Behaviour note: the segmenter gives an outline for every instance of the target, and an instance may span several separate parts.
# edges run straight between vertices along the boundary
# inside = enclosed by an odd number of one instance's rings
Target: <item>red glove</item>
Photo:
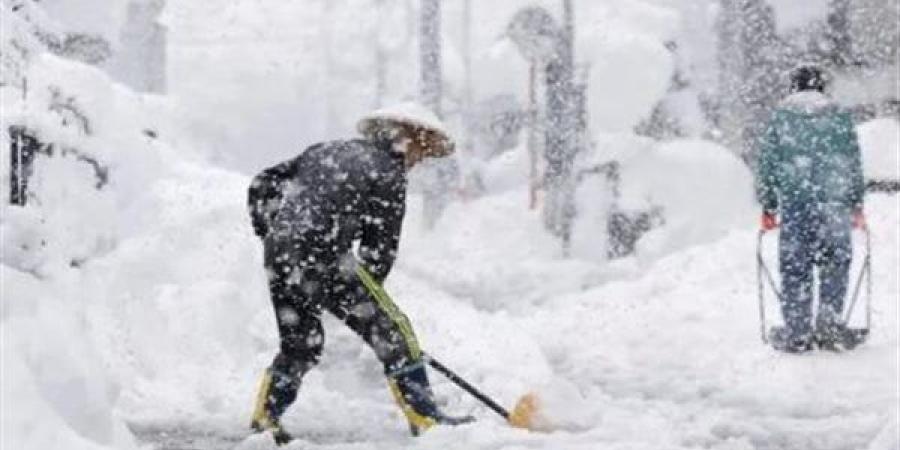
[[[854,228],[865,230],[867,228],[867,224],[866,220],[865,215],[862,209],[857,209],[853,211],[852,223]]]
[[[775,214],[771,213],[764,212],[761,217],[760,227],[764,231],[770,231],[776,229],[779,225]]]

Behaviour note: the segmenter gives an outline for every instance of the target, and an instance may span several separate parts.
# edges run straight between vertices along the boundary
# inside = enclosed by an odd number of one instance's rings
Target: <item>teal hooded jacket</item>
[[[849,214],[854,209],[862,207],[865,187],[858,140],[850,114],[840,108],[827,97],[816,91],[802,91],[788,96],[774,111],[759,142],[759,156],[756,181],[757,197],[766,213],[776,213],[812,207],[834,213]]]

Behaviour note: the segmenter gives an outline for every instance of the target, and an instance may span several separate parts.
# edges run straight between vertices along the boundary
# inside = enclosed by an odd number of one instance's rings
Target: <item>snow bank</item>
[[[663,207],[667,224],[641,240],[637,259],[610,264],[560,257],[559,243],[544,231],[538,211],[527,209],[523,152],[506,154],[491,165],[490,196],[451,205],[431,233],[421,226],[421,197],[411,196],[399,261],[386,287],[414,324],[423,347],[507,406],[532,389],[542,397],[543,423],[556,431],[544,435],[513,429],[440,376],[433,376],[437,393],[449,411],[476,414],[480,422],[457,428],[439,428],[412,442],[387,390],[379,363],[357,336],[333,319],[326,319],[326,344],[322,364],[304,379],[301,395],[284,420],[301,439],[287,448],[329,449],[468,448],[491,450],[527,448],[612,449],[895,449],[897,306],[897,203],[893,196],[866,200],[876,243],[874,333],[867,345],[850,354],[779,355],[758,343],[753,251],[755,225],[750,173],[728,151],[708,142],[687,140],[655,145],[627,133],[628,122],[651,106],[651,95],[618,105],[629,119],[610,123],[627,132],[598,138],[622,162],[623,198],[629,208]],[[29,209],[3,209],[2,300],[2,444],[3,448],[129,449],[137,447],[122,423],[125,418],[147,437],[185,432],[191,446],[196,432],[217,438],[209,447],[273,449],[268,436],[245,437],[258,373],[270,362],[277,344],[258,242],[251,234],[244,205],[247,177],[212,167],[185,137],[212,129],[185,130],[179,110],[156,99],[136,96],[110,83],[97,71],[50,58],[35,62],[35,94],[20,115],[3,115],[4,127],[18,116],[53,139],[95,156],[111,168],[108,186],[96,192],[93,172],[70,157],[40,161],[34,187],[38,197]],[[234,38],[228,45],[194,42],[179,47],[183,73],[204,66],[180,86],[203,100],[192,116],[212,118],[239,134],[260,124],[295,132],[284,124],[307,118],[300,128],[321,126],[316,102],[289,116],[278,116],[306,100],[305,76],[281,75],[243,110],[247,81],[264,79],[291,44],[283,42],[261,47]],[[53,85],[96,125],[90,136],[59,126],[61,117],[47,112],[47,102],[54,102]],[[646,27],[611,47],[624,59],[633,43],[657,70],[668,66]],[[214,15],[224,23],[238,18],[258,25],[247,33],[261,32],[270,16],[241,16],[251,2],[243,2]],[[654,76],[616,87],[659,92],[665,81]],[[221,66],[255,54],[234,77],[225,76]],[[260,166],[275,153],[247,146]],[[599,229],[603,221],[586,207],[582,218]],[[300,71],[303,57],[283,63]],[[661,9],[652,27],[667,23]],[[156,140],[141,132],[148,127],[159,132]],[[195,52],[200,45],[210,44],[210,55]],[[244,114],[261,114],[246,124],[240,121]],[[586,206],[599,194],[585,191]],[[280,104],[264,109],[278,93]]]
[[[648,151],[634,155],[623,163],[622,178],[622,202],[626,209],[639,210],[654,206],[661,207],[665,223],[663,227],[653,230],[639,241],[638,255],[651,260],[669,252],[702,242],[708,242],[722,236],[733,228],[739,228],[755,223],[755,206],[752,175],[746,165],[725,148],[709,141],[693,140],[676,140],[654,146]]]
[[[415,244],[403,244],[401,264],[405,270],[439,284],[454,295],[469,298],[479,307],[491,309],[543,303],[550,285],[566,290],[571,286],[588,286],[630,270],[623,266],[605,267],[607,212],[612,200],[608,183],[602,175],[585,177],[577,191],[577,211],[572,240],[572,260],[562,259],[560,242],[544,231],[539,209],[528,210],[527,155],[525,151],[511,151],[488,163],[483,172],[489,194],[473,201],[451,204],[431,234],[418,229],[419,197],[411,197],[408,215],[414,223],[405,227]],[[745,165],[725,148],[709,141],[683,140],[661,143],[627,134],[604,134],[594,155],[596,160],[583,160],[583,168],[610,158],[621,160],[620,210],[632,213],[660,208],[665,222],[640,239],[637,250],[639,263],[649,264],[667,254],[721,238],[734,229],[754,225],[757,208],[754,200],[752,175]],[[472,242],[491,242],[489,246],[472,246]],[[454,273],[451,281],[441,274]]]
[[[495,194],[515,189],[520,189],[522,185],[528,183],[530,158],[527,149],[523,145],[512,150],[505,152],[489,160],[479,167],[479,176],[486,192]]]
[[[900,422],[896,409],[893,414],[888,415],[883,427],[876,437],[872,440],[866,450],[895,450],[900,448]]]
[[[592,21],[579,28],[577,58],[586,62],[589,71],[587,75],[589,123],[593,133],[630,131],[640,120],[648,116],[655,105],[667,91],[674,68],[673,54],[664,47],[664,42],[672,37],[681,19],[673,10],[647,2],[618,2],[613,6],[599,3],[590,7]]]
[[[83,304],[27,274],[0,264],[0,276],[3,286],[2,307],[2,365],[2,413],[0,447],[25,450],[66,449],[89,450],[138,448],[120,417],[112,411],[120,388],[109,377],[85,322]]]
[[[900,122],[893,118],[882,118],[869,121],[858,126],[857,130],[861,146],[864,170],[864,175],[869,179],[883,179],[896,180],[900,179]]]
[[[779,354],[759,342],[753,257],[754,229],[752,223],[728,233],[722,238],[662,257],[634,279],[618,279],[590,289],[559,294],[537,314],[532,309],[517,316],[519,325],[540,335],[540,346],[556,375],[573,383],[589,405],[602,405],[593,429],[571,441],[589,441],[605,448],[731,448],[814,449],[868,448],[895,448],[892,427],[896,427],[897,377],[897,284],[892,282],[897,265],[897,201],[892,196],[874,196],[868,200],[874,241],[879,242],[873,300],[873,335],[865,346],[846,354],[816,353],[800,357]],[[820,374],[827,373],[829,382],[823,386]],[[593,414],[589,408],[581,414]]]
[[[469,203],[454,203],[445,212],[432,232],[423,231],[420,221],[420,198],[412,196],[407,215],[411,223],[404,226],[409,236],[401,245],[402,259],[398,262],[404,270],[426,280],[457,296],[468,298],[478,307],[494,310],[522,304],[539,303],[546,299],[546,283],[565,285],[581,285],[598,276],[596,267],[573,259],[556,265],[545,264],[547,260],[562,259],[559,242],[544,231],[539,210],[528,210],[528,192],[520,184],[519,188],[475,200]],[[472,242],[490,242],[492,245],[472,246]],[[555,277],[543,277],[551,270]]]
[[[85,260],[111,249],[121,237],[146,227],[151,216],[139,200],[151,182],[167,171],[166,165],[176,160],[200,160],[200,152],[176,151],[171,146],[190,143],[173,138],[178,132],[178,110],[154,97],[136,95],[122,86],[114,84],[100,69],[44,54],[33,59],[28,66],[29,94],[26,101],[12,91],[9,96],[16,100],[6,106],[0,125],[5,131],[11,125],[24,126],[44,144],[52,144],[52,158],[41,152],[35,159],[29,189],[38,194],[28,202],[37,209],[10,209],[8,225],[18,223],[15,233],[35,234],[41,228],[40,249],[29,243],[32,258],[52,258],[46,264],[64,265]],[[35,262],[19,261],[16,266],[26,270],[40,270]],[[2,142],[4,152],[9,150],[8,135],[4,131]],[[9,194],[9,183],[5,182],[0,190],[5,199]],[[13,251],[7,256],[15,255],[16,245],[4,245]],[[4,167],[9,168],[7,156]]]
[[[129,388],[119,403],[120,411],[131,420],[141,419],[148,423],[179,420],[202,422],[223,418],[236,420],[246,414],[259,368],[266,366],[257,351],[271,348],[275,337],[274,318],[269,310],[259,245],[247,224],[244,202],[247,179],[232,173],[178,162],[172,169],[172,173],[148,186],[141,203],[154,214],[151,228],[128,238],[113,251],[84,268],[84,294],[93,300],[89,306],[102,352],[111,372]],[[242,392],[247,397],[223,396],[223,392]]]
[[[588,105],[592,130],[596,132],[609,131],[624,131],[632,129],[640,120],[648,116],[655,105],[667,91],[674,65],[671,55],[657,38],[627,33],[612,33],[604,36],[605,40],[586,56],[593,61],[589,78]]]
[[[156,99],[137,95],[117,85],[97,69],[44,54],[33,58],[28,66],[30,94],[24,100],[10,87],[4,87],[4,98],[20,99],[5,106],[2,121],[4,155],[10,147],[5,131],[11,125],[25,126],[43,142],[53,144],[53,155],[37,154],[28,188],[33,195],[25,208],[4,204],[0,220],[3,351],[2,402],[3,448],[30,449],[125,449],[138,448],[121,415],[121,382],[135,381],[120,376],[116,363],[141,363],[159,350],[153,343],[162,326],[173,319],[164,316],[160,322],[146,322],[147,316],[134,318],[133,324],[151,323],[153,328],[145,331],[146,355],[135,345],[118,354],[128,336],[100,308],[111,303],[127,309],[131,298],[120,287],[127,274],[151,274],[162,267],[188,269],[169,260],[148,261],[156,265],[103,265],[104,257],[115,255],[142,242],[135,237],[166,229],[167,222],[189,210],[203,213],[220,205],[218,197],[240,202],[246,179],[197,165],[197,153],[171,147],[178,112]],[[217,193],[221,186],[240,186],[226,195],[190,196],[190,182]],[[8,178],[4,178],[2,198],[9,198]],[[9,155],[2,157],[4,174],[8,173]],[[171,312],[171,318],[182,317],[180,310]],[[238,233],[249,234],[249,229],[238,228]]]

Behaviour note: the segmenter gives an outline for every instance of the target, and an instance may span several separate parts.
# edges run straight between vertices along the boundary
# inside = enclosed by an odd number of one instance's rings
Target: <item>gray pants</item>
[[[825,208],[802,205],[783,211],[779,247],[782,288],[781,309],[790,337],[805,339],[813,333],[812,305],[814,288],[814,270],[818,269],[819,287],[819,305],[815,328],[831,326],[840,322],[847,290],[852,253],[850,213],[842,208]]]

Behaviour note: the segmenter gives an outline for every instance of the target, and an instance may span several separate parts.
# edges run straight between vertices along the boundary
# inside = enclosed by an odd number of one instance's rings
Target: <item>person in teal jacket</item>
[[[822,348],[839,349],[852,347],[851,335],[842,319],[852,254],[851,226],[863,227],[865,223],[863,212],[864,185],[859,144],[851,115],[840,108],[824,94],[826,85],[824,73],[815,66],[803,66],[791,72],[791,94],[782,101],[772,114],[760,140],[757,180],[757,194],[763,210],[761,223],[764,230],[770,230],[780,226],[779,249],[779,269],[781,273],[781,294],[780,301],[785,327],[773,331],[772,342],[780,351],[799,352],[811,350],[815,344]],[[815,267],[819,277],[819,307],[813,324],[812,306]]]

